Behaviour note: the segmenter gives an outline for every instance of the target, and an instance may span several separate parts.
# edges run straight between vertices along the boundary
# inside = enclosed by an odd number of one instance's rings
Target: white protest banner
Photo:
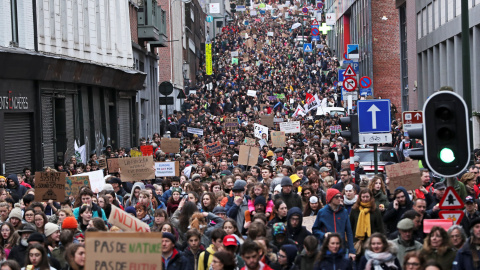
[[[267,36],[272,36],[273,37],[274,36],[274,32],[267,32]]]
[[[203,129],[190,127],[187,127],[187,132],[193,134],[200,135],[198,136],[203,136]]]
[[[304,116],[305,116],[305,112],[303,108],[299,105],[298,105],[296,110],[295,111],[293,115],[293,117]]]
[[[280,123],[280,131],[284,131],[286,134],[293,133],[299,133],[300,131],[300,121],[292,121],[288,122],[284,122]]]
[[[248,90],[247,92],[247,96],[249,96],[256,97],[257,93],[256,95],[256,90]]]
[[[232,51],[231,53],[231,57],[238,57],[239,55],[238,51]]]
[[[268,127],[255,123],[254,126],[254,136],[257,138],[262,139],[263,134],[267,135],[266,136],[266,140],[268,141]]]
[[[178,164],[175,164],[178,162],[156,162],[155,165],[155,176],[158,177],[178,176],[179,176],[179,168]]]
[[[335,25],[336,21],[336,13],[326,13],[325,16],[326,21],[326,25]]]
[[[75,175],[76,176],[88,176],[89,178],[91,190],[96,193],[102,191],[105,183],[103,170],[96,170],[98,171],[93,171]]]
[[[305,108],[305,112],[308,113],[309,111],[314,109],[320,106],[321,102],[319,99],[317,93],[314,97],[308,100],[304,107]]]

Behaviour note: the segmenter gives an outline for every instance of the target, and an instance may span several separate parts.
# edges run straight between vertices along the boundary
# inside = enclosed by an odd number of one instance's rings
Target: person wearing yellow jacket
[[[206,250],[201,253],[200,253],[198,261],[198,270],[208,270],[210,267],[212,263],[213,258],[213,254],[218,251],[223,245],[223,238],[227,235],[225,231],[221,228],[216,228],[218,229],[214,229],[211,235],[211,239],[212,243]]]

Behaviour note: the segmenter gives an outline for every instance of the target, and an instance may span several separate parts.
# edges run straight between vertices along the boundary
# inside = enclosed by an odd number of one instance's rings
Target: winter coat
[[[298,250],[300,251],[303,249],[303,245],[304,239],[308,236],[312,233],[308,231],[305,226],[302,226],[303,222],[303,215],[301,209],[297,207],[294,207],[289,210],[288,209],[287,220],[287,237],[293,240],[297,243]],[[293,216],[298,216],[300,219],[299,224],[297,227],[293,228],[290,221]]]
[[[282,199],[285,203],[286,204],[288,209],[290,209],[294,207],[297,207],[301,209],[303,208],[302,201],[300,195],[299,195],[292,190],[292,192],[288,194],[286,194],[282,192],[279,194],[275,195],[275,201],[279,199]]]
[[[179,251],[176,249],[174,249],[173,253],[169,262],[166,268],[165,265],[165,260],[162,256],[162,268],[160,269],[169,270],[190,270],[188,267],[188,263],[186,258],[183,253]]]
[[[390,267],[383,263],[380,265],[382,269],[389,270],[401,270],[402,268],[398,259],[396,258],[398,257],[394,257],[394,263],[397,268]],[[368,262],[364,254],[360,260],[359,265],[358,263],[357,269],[374,270],[373,268],[373,264],[371,269],[366,269],[366,266]],[[394,243],[390,242],[389,241],[389,246],[386,252],[396,255],[398,250],[397,251],[397,247]]]
[[[321,241],[323,241],[325,233],[330,232],[334,232],[339,233],[344,241],[346,236],[348,242],[347,248],[348,246],[349,253],[355,253],[355,249],[353,245],[353,234],[347,211],[343,206],[339,206],[338,210],[334,212],[330,205],[327,205],[318,212],[317,217],[312,228],[313,234]]]
[[[92,202],[92,218],[99,217],[100,217],[105,221],[107,221],[106,214],[105,216],[105,211],[99,206],[96,204]],[[77,220],[79,219],[79,215],[80,207],[76,207],[78,208],[74,208],[73,211],[74,216]],[[99,214],[101,211],[101,217]]]
[[[208,270],[210,267],[212,263],[213,257],[213,255],[215,252],[213,244],[212,244],[208,247],[207,247],[205,251],[200,253],[198,260],[197,268],[195,269],[202,270]],[[207,262],[206,266],[208,267],[205,267],[205,262]]]
[[[320,262],[316,263],[313,269],[316,270],[351,270],[353,269],[352,262],[350,259],[346,259],[345,257],[345,253],[344,252],[332,253],[328,250],[324,257]]]
[[[471,243],[472,239],[470,237],[463,246],[457,253],[454,262],[453,260],[453,265],[452,270],[462,270],[466,269],[473,270],[480,270],[480,263],[478,263],[477,267],[474,267],[473,257],[472,254]],[[480,259],[480,251],[476,250],[477,254],[477,258],[478,256]]]
[[[382,218],[382,214],[378,208],[377,208],[372,212],[370,212],[370,219],[371,233],[379,232],[383,234],[384,232],[384,226]],[[356,208],[358,209],[352,209],[350,213],[350,222],[352,227],[352,231],[354,235],[355,236],[357,224],[359,217],[360,213],[360,209]],[[356,237],[354,241],[358,240]]]
[[[400,239],[400,237],[392,241],[396,245],[398,250],[397,253],[397,258],[402,266],[403,264],[405,255],[410,252],[420,250],[423,248],[423,244],[419,242],[412,239],[411,243],[407,243]]]
[[[14,181],[15,185],[14,187],[10,187],[10,186],[7,187],[10,191],[12,194],[13,199],[14,197],[15,202],[17,202],[23,197],[27,190],[28,189],[24,186],[19,184],[19,181],[16,174],[10,174],[9,176],[8,174],[8,179],[12,179]]]
[[[388,208],[390,204],[390,203],[388,199],[387,195],[380,190],[380,191],[375,194],[374,195],[375,202],[376,204],[377,209],[381,203],[382,204],[383,204],[385,209],[389,209]]]
[[[452,249],[453,248],[448,248],[446,252],[443,254],[438,254],[436,250],[430,253],[425,252],[425,250],[421,250],[421,255],[427,260],[425,261],[433,260],[442,265],[443,269],[444,270],[451,270],[452,268],[452,264],[454,261],[456,257],[457,252]],[[463,268],[466,269],[470,269],[468,268]]]
[[[316,259],[318,255],[318,251],[317,251],[310,255],[307,254],[306,250],[303,250],[297,257],[295,261],[295,265],[300,269],[313,269],[314,265],[315,265]]]
[[[230,218],[234,219],[237,223],[238,230],[241,232],[245,222],[245,217],[244,213],[248,210],[248,201],[250,197],[246,195],[244,195],[243,203],[238,206],[234,203],[234,196],[230,197],[229,196],[228,202],[226,207],[227,215]]]
[[[394,204],[395,203],[391,203],[385,213],[383,217],[383,221],[385,222],[386,227],[386,231],[387,233],[391,233],[397,230],[397,225],[399,221],[400,221],[403,214],[407,211],[412,209],[413,205],[412,201],[410,200],[409,195],[406,190],[402,187],[399,187],[394,190],[400,190],[404,193],[405,199],[405,204],[406,205],[402,206],[399,205],[398,209],[393,208]]]
[[[196,270],[198,269],[198,260],[201,253],[201,252],[205,251],[205,247],[202,245],[201,244],[198,251],[194,254],[190,247],[187,247],[184,252],[184,255],[187,261],[187,269]]]
[[[137,199],[134,195],[134,191],[137,187],[138,188],[141,190],[145,189],[145,185],[141,182],[136,182],[133,186],[131,190],[132,190],[130,198],[125,203],[125,208],[129,206],[135,206],[138,202],[138,197]]]

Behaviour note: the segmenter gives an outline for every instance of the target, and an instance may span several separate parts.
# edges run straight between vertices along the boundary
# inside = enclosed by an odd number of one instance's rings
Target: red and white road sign
[[[346,91],[351,92],[355,91],[355,90],[357,86],[357,82],[355,78],[353,77],[345,77],[343,84],[343,88],[344,87]]]
[[[421,111],[406,111],[402,113],[402,118],[403,124],[423,124],[423,112]]]
[[[317,20],[315,18],[312,22],[312,26],[319,26],[319,24]]]
[[[452,221],[455,224],[460,225],[460,223],[464,216],[464,211],[460,210],[447,210],[445,211],[440,211],[439,213],[439,217],[443,219],[447,219]]]
[[[461,209],[464,207],[464,203],[457,193],[453,187],[447,187],[443,196],[439,204],[439,208],[443,210],[446,210]]]
[[[344,76],[356,76],[356,74],[354,70],[350,64],[349,64],[344,73]]]

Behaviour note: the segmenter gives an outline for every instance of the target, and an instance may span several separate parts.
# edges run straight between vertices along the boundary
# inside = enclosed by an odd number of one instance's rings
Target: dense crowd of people
[[[162,129],[150,139],[141,139],[139,145],[152,145],[156,161],[178,161],[180,175],[134,182],[122,182],[122,174],[105,172],[105,185],[100,193],[85,185],[76,195],[59,202],[35,202],[35,177],[31,169],[25,168],[22,174],[0,177],[0,213],[1,227],[0,270],[35,269],[85,269],[85,239],[92,231],[121,232],[120,228],[108,222],[113,204],[150,226],[150,233],[162,233],[162,269],[290,270],[301,269],[423,269],[427,270],[480,269],[480,214],[479,210],[480,152],[475,153],[475,164],[453,182],[454,188],[465,203],[464,216],[461,222],[447,229],[437,225],[425,231],[424,220],[439,219],[439,203],[445,192],[448,182],[421,168],[421,185],[414,191],[390,184],[388,175],[383,173],[367,177],[357,158],[349,156],[349,139],[341,137],[335,126],[339,125],[339,114],[323,113],[325,108],[345,106],[336,83],[339,62],[322,35],[313,52],[304,54],[302,45],[303,27],[291,28],[297,22],[303,23],[303,18],[295,16],[299,7],[274,5],[260,9],[255,4],[255,9],[238,15],[213,39],[213,75],[207,75],[206,66],[198,77],[197,91],[186,98],[182,111],[162,116]],[[239,164],[239,147],[254,136],[254,123],[261,123],[262,116],[274,114],[276,120],[272,130],[279,130],[278,121],[301,121],[301,131],[286,135],[285,147],[273,147],[271,138],[255,138],[255,146],[260,148],[257,165]],[[132,149],[107,146],[103,153],[92,153],[87,161],[79,161],[77,155],[45,171],[64,172],[70,175],[99,170],[99,158],[128,157]],[[422,147],[421,140],[412,140],[403,131],[395,106],[391,106],[393,143],[385,144],[399,153],[400,161],[409,160],[407,148]],[[162,151],[161,137],[181,138],[180,150],[177,154]],[[206,156],[204,145],[220,141],[222,152],[216,156]],[[224,124],[226,118],[234,118],[239,122],[236,127],[226,128]],[[203,128],[203,135],[187,133],[187,127]],[[308,105],[316,96],[322,103],[308,111]],[[247,90],[256,90],[256,96],[247,95]],[[307,108],[301,114],[297,108]]]

